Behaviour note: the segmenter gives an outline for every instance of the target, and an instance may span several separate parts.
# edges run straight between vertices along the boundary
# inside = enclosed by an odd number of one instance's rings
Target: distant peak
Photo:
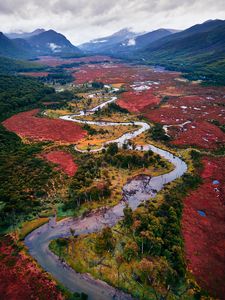
[[[32,33],[41,33],[46,31],[46,30],[42,28],[37,28],[39,29],[35,29]]]
[[[223,21],[219,19],[208,19],[210,20],[206,20],[206,21],[202,23],[204,24],[212,22]]]
[[[44,32],[51,33],[58,33],[52,29],[50,29]]]
[[[114,33],[113,36],[118,36],[130,33],[132,33],[132,28],[128,27],[126,28],[124,28]]]

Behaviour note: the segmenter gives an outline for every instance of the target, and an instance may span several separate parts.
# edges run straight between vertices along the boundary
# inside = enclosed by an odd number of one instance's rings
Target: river
[[[119,299],[124,300],[133,299],[131,296],[120,291],[102,281],[93,279],[90,275],[84,274],[80,274],[76,272],[66,264],[61,262],[58,257],[49,250],[49,243],[53,240],[62,237],[67,237],[71,235],[71,228],[76,230],[77,235],[100,231],[105,226],[114,226],[123,216],[123,211],[126,202],[133,210],[137,208],[140,203],[153,197],[162,189],[164,185],[182,176],[187,171],[187,167],[186,163],[176,156],[169,152],[156,147],[152,145],[136,146],[136,150],[145,151],[151,150],[166,159],[174,165],[174,169],[169,173],[159,176],[152,177],[144,176],[135,178],[124,185],[123,190],[123,196],[121,202],[106,211],[101,210],[84,218],[68,218],[58,222],[53,218],[50,219],[49,223],[42,226],[30,233],[25,239],[25,243],[29,250],[30,255],[37,260],[41,267],[49,273],[62,284],[72,292],[83,292],[88,294],[90,300],[106,300]],[[150,128],[149,124],[137,121],[131,122],[102,122],[88,121],[75,118],[78,117],[85,117],[85,115],[89,115],[102,108],[109,103],[116,101],[117,97],[113,96],[111,99],[94,108],[87,112],[81,111],[79,114],[62,116],[61,119],[69,121],[101,126],[135,125],[139,127],[132,132],[123,134],[120,138],[107,142],[106,144],[116,142],[121,148],[122,145]],[[90,151],[93,152],[101,150],[105,145],[98,149]]]

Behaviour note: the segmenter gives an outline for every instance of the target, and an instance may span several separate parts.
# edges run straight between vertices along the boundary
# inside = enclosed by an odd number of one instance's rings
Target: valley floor
[[[212,295],[224,300],[225,264],[224,248],[225,244],[224,200],[225,190],[224,156],[225,140],[225,87],[203,86],[193,81],[182,80],[182,76],[179,72],[158,71],[150,67],[131,65],[105,57],[98,57],[69,59],[42,57],[39,62],[53,67],[76,62],[82,64],[76,67],[67,68],[74,78],[74,82],[56,88],[71,92],[71,99],[64,102],[60,101],[43,103],[41,108],[15,114],[2,123],[4,127],[20,136],[26,145],[35,145],[44,142],[39,153],[31,154],[48,162],[55,172],[48,184],[50,192],[41,199],[41,206],[34,218],[41,215],[47,217],[58,210],[59,216],[84,216],[94,209],[116,205],[122,198],[124,184],[138,175],[158,176],[169,172],[174,168],[164,159],[150,153],[148,157],[136,151],[136,146],[152,144],[184,159],[188,166],[188,174],[198,181],[199,174],[203,183],[191,182],[197,189],[192,191],[192,185],[183,194],[178,188],[176,196],[177,183],[172,183],[164,188],[164,192],[155,198],[152,207],[144,207],[142,212],[152,227],[152,233],[156,227],[159,233],[150,234],[144,221],[141,228],[139,222],[143,221],[134,214],[133,232],[120,227],[114,229],[123,232],[123,239],[119,239],[119,233],[114,237],[116,242],[115,249],[121,252],[121,247],[126,249],[132,263],[108,252],[102,266],[98,264],[90,266],[87,258],[86,262],[84,252],[93,264],[99,258],[94,249],[95,240],[99,238],[98,234],[85,236],[77,241],[69,240],[60,248],[60,241],[54,241],[51,246],[56,254],[63,257],[78,271],[91,273],[97,278],[106,279],[112,285],[125,288],[119,281],[121,264],[121,273],[129,273],[128,279],[120,277],[122,282],[131,279],[134,289],[141,284],[145,286],[148,296],[142,295],[143,287],[137,295],[142,299],[148,299],[149,295],[156,298],[160,293],[165,296],[167,283],[163,279],[161,265],[166,268],[168,274],[183,274],[184,256],[189,270],[194,276],[198,284]],[[62,299],[62,295],[50,280],[13,246],[9,238],[4,238],[1,243],[0,271],[7,280],[0,284],[0,295],[5,293],[10,300],[35,297],[40,299],[45,284],[44,299]],[[125,146],[119,150],[107,148],[99,154],[90,152],[99,148],[103,144],[135,129],[133,125],[101,128],[97,125],[81,124],[58,119],[61,115],[76,114],[82,109],[84,114],[78,117],[90,121],[119,122],[144,121],[152,127],[128,143],[130,150]],[[138,257],[134,254],[141,251],[141,241],[137,237],[142,235],[157,248],[153,254],[152,249]],[[89,115],[85,113],[115,95],[118,99],[114,105],[109,105]],[[27,288],[22,291],[18,288],[14,295],[10,283],[17,277],[15,285],[23,282]],[[47,72],[29,72],[25,75],[35,77],[46,76]],[[144,276],[154,269],[157,281]],[[92,82],[103,82],[103,87],[93,89]],[[179,266],[173,261],[172,254],[175,248]],[[184,178],[184,182],[178,182],[181,186],[189,184],[191,179]],[[36,278],[38,289],[34,294],[36,288],[31,277]],[[161,266],[157,264],[156,256],[160,256]],[[194,282],[194,293],[200,293]],[[183,286],[178,286],[177,293],[182,292]],[[184,253],[181,232],[181,222],[184,242]],[[186,296],[192,300],[192,291]],[[88,151],[80,154],[76,149]],[[76,258],[74,254],[75,248],[79,252]],[[174,238],[172,243],[166,236]],[[181,220],[182,202],[184,206]],[[160,211],[162,215],[158,215],[156,210]],[[133,267],[140,271],[135,273]],[[174,203],[176,197],[180,200]],[[166,232],[172,223],[170,231]],[[126,232],[129,241],[127,245]],[[7,276],[7,267],[10,271]]]

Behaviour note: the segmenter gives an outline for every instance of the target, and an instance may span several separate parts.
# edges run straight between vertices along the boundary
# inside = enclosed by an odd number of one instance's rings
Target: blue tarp
[[[213,185],[218,185],[219,183],[219,181],[218,180],[214,180],[213,183]]]
[[[204,211],[200,210],[196,211],[200,214],[198,215],[205,217],[206,215],[206,213]]]

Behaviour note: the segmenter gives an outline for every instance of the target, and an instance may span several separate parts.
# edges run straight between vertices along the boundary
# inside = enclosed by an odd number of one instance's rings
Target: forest
[[[40,198],[46,197],[46,187],[49,181],[54,175],[52,168],[44,161],[37,157],[42,150],[43,143],[29,144],[24,144],[20,138],[14,133],[8,131],[0,124],[0,191],[1,195],[0,210],[0,217],[1,231],[11,225],[15,225],[25,217],[31,213],[35,215],[40,209],[42,205]],[[50,99],[55,93],[53,89],[46,87],[41,83],[36,80],[17,76],[10,76],[0,75],[0,120],[2,121],[11,115],[17,112],[40,106],[45,99]]]

